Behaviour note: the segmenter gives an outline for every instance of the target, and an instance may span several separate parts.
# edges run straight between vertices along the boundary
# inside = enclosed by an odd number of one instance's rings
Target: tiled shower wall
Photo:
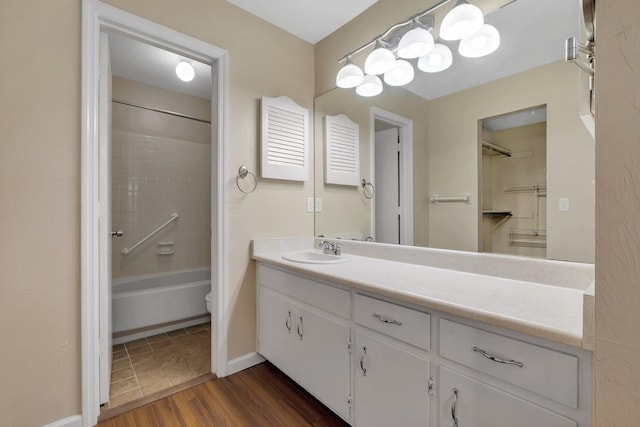
[[[114,103],[113,108],[112,155],[112,228],[123,230],[125,236],[112,239],[112,270],[114,278],[206,267],[210,266],[210,146],[206,137],[209,133],[196,128],[204,126],[200,122],[169,116],[159,113]],[[180,217],[126,256],[120,252],[124,247],[129,248],[168,219],[174,211]],[[130,89],[141,84],[128,81],[123,82],[114,79],[114,99],[125,94],[117,92],[126,83],[127,101],[147,106],[144,99],[129,99],[137,92]],[[174,242],[174,253],[170,255],[159,255],[159,242]],[[171,92],[146,87],[145,92],[153,90],[163,95],[173,96]],[[171,127],[170,138],[163,135],[166,127]]]

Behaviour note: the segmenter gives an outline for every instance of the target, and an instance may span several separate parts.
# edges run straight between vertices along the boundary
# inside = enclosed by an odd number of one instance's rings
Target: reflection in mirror
[[[413,233],[408,242],[420,246],[469,251],[487,251],[593,263],[595,214],[594,167],[595,159],[593,138],[580,119],[584,99],[580,97],[581,70],[563,59],[564,39],[580,33],[578,2],[517,0],[485,17],[499,27],[504,39],[500,49],[491,56],[474,63],[458,57],[454,58],[455,80],[445,74],[433,75],[417,72],[415,81],[404,88],[386,86],[380,95],[370,98],[358,97],[353,90],[335,89],[318,97],[315,102],[315,192],[322,205],[315,215],[315,235],[352,239],[379,238],[376,203],[381,190],[390,180],[382,178],[376,167],[375,116],[372,111],[385,111],[406,119],[412,124],[409,144],[412,149],[410,171],[400,163],[400,206],[406,198],[401,197],[404,184],[411,184]],[[544,164],[525,166],[538,169],[535,176],[495,184],[493,191],[514,198],[514,202],[489,199],[485,188],[487,167],[483,168],[482,127],[486,119],[529,109],[535,106],[546,106],[546,123],[537,125],[537,131],[544,142]],[[366,198],[361,185],[350,186],[326,184],[324,180],[323,120],[325,116],[343,114],[360,126],[360,177],[376,186],[376,196],[371,200]],[[554,41],[545,30],[545,46],[531,46],[532,40],[523,29],[535,25],[539,28],[542,14],[547,29],[558,28]],[[526,161],[523,153],[530,150],[503,141],[504,135],[489,135],[486,142],[497,141],[515,153],[512,163]],[[519,59],[511,63],[503,50],[516,51],[525,43],[525,56],[540,58],[524,65]],[[510,210],[513,216],[498,226],[500,218],[482,212],[492,210]],[[504,188],[538,184],[538,193],[522,191],[504,192]],[[540,230],[535,239],[515,233],[509,236],[509,230]],[[433,195],[463,200],[459,203],[431,203]],[[497,231],[489,242],[486,231],[495,226]],[[495,165],[506,160],[497,156],[490,159]],[[508,25],[500,24],[502,14],[508,17]],[[522,245],[527,240],[536,240],[536,245]],[[491,78],[488,69],[498,70]],[[487,65],[497,57],[499,64]],[[466,193],[470,195],[468,204],[464,202]],[[517,131],[504,129],[503,134]]]
[[[546,105],[482,120],[481,125],[481,142],[482,154],[481,173],[482,191],[481,195],[482,217],[482,251],[505,254],[546,257]]]

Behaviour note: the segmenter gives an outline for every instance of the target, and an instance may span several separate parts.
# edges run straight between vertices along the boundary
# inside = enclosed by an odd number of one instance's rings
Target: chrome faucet
[[[323,253],[337,255],[341,255],[341,247],[339,244],[324,240],[319,244],[319,246],[323,251]]]

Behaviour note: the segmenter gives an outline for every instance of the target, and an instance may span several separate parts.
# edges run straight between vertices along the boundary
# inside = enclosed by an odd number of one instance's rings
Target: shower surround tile
[[[111,380],[110,399],[107,408],[113,408],[164,389],[186,382],[196,377],[211,372],[211,343],[210,322],[145,338],[114,346]]]

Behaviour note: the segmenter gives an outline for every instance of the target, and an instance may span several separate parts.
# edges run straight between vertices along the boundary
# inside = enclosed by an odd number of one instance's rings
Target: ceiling
[[[564,55],[564,42],[568,37],[580,35],[579,15],[579,2],[574,0],[517,0],[487,15],[484,20],[499,29],[501,36],[501,46],[496,52],[484,58],[470,59],[457,55],[457,42],[446,42],[454,53],[454,64],[447,70],[434,74],[424,73],[416,69],[416,79],[404,88],[426,99],[433,99],[563,59]],[[209,99],[211,94],[211,66],[118,34],[112,33],[110,37],[110,47],[113,75],[163,88]],[[335,0],[314,1],[308,0],[227,0],[254,13],[294,34],[309,40],[321,39],[378,0],[348,0],[338,7]],[[196,76],[192,82],[186,83],[179,80],[175,74],[175,67],[181,59],[187,59],[195,68]],[[473,2],[486,8],[487,4],[495,6],[496,1],[488,0]],[[363,62],[366,54],[362,53],[353,59],[357,63]],[[301,27],[315,34],[300,35]],[[436,27],[443,18],[436,16]],[[345,46],[345,53],[354,46]]]
[[[308,42],[314,44],[321,40],[351,20],[379,0],[258,0],[227,0],[227,1]]]

